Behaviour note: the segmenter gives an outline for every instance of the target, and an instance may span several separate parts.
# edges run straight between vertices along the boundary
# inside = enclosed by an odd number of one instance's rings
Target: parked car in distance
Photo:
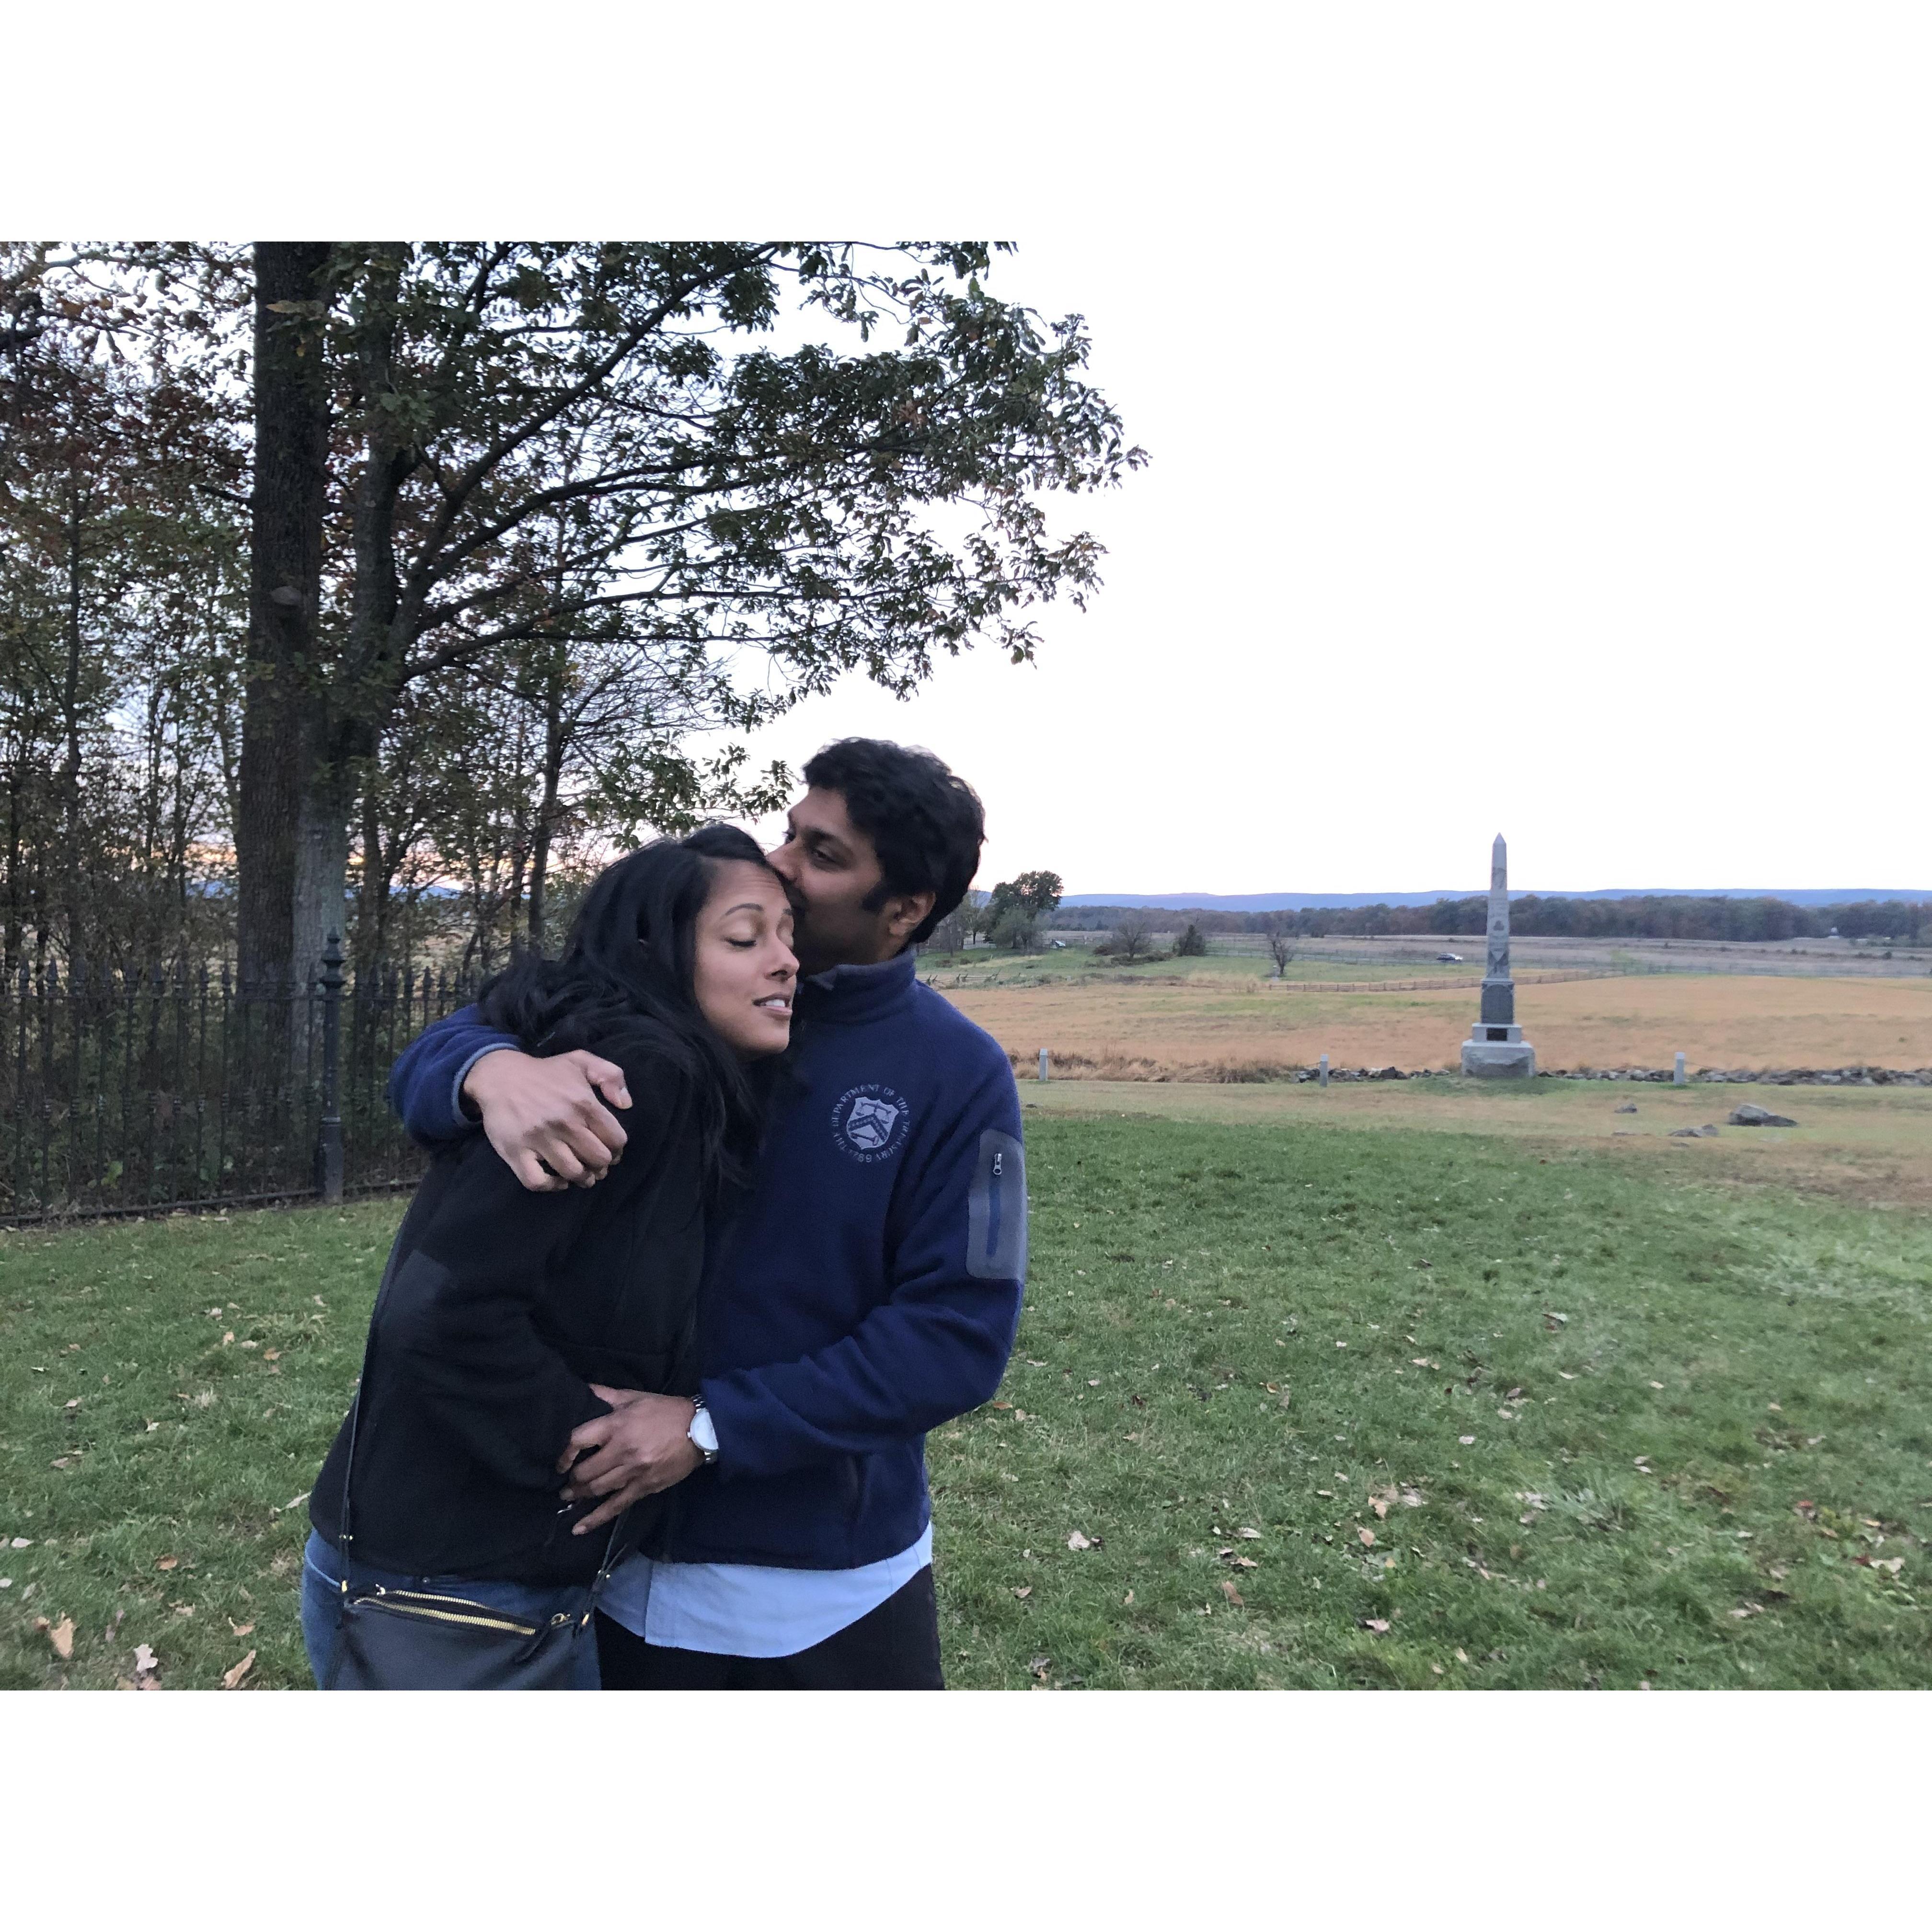
[[[1438,963],[1462,963],[1462,956],[1450,952],[1442,952],[1435,956]]]

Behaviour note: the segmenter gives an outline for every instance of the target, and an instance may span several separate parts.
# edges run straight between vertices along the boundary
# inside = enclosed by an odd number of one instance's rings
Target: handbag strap
[[[374,1346],[377,1316],[395,1270],[401,1246],[400,1232],[379,1286],[372,1309],[360,1372],[349,1419],[338,1522],[338,1544],[340,1558],[338,1604],[346,1610],[350,1583],[349,1572],[353,1558],[352,1476],[362,1402],[368,1385]],[[585,1606],[578,1620],[579,1628],[588,1622],[616,1563],[621,1537],[634,1506],[627,1507],[613,1522],[598,1570],[587,1588]]]

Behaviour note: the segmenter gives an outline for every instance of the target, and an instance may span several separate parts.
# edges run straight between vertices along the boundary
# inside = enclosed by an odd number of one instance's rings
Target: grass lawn
[[[943,1640],[957,1686],[1924,1686],[1932,1683],[1923,1541],[1932,1507],[1932,1225],[1918,1214],[1516,1138],[1383,1125],[1340,1132],[1300,1115],[1237,1123],[1030,1113],[1034,1273],[1014,1364],[999,1401],[932,1438]],[[166,1688],[215,1685],[253,1650],[249,1687],[305,1683],[294,1600],[307,1489],[343,1408],[398,1202],[0,1236],[0,1685],[107,1685],[132,1679],[144,1644]],[[72,1620],[70,1659],[51,1641]]]

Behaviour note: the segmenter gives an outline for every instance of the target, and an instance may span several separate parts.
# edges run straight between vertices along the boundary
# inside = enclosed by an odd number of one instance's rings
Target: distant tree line
[[[1645,895],[1608,900],[1527,894],[1510,902],[1511,932],[1525,936],[1779,942],[1829,935],[1915,944],[1932,938],[1932,902],[1854,902],[1816,907],[1802,906],[1773,897],[1727,898]],[[1474,896],[1416,907],[1315,908],[1267,913],[1179,908],[1171,909],[1096,906],[1060,907],[1053,919],[1057,930],[1115,932],[1126,922],[1154,921],[1163,930],[1190,924],[1207,935],[1291,933],[1307,938],[1428,935],[1478,938],[1487,929],[1487,898]]]

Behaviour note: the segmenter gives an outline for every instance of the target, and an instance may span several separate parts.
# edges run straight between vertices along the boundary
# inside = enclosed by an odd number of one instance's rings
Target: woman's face
[[[737,1052],[748,1058],[777,1054],[788,1045],[797,962],[790,947],[794,917],[782,884],[770,870],[743,860],[717,864],[712,891],[698,920],[694,949],[694,988],[698,1004],[709,1023]]]

